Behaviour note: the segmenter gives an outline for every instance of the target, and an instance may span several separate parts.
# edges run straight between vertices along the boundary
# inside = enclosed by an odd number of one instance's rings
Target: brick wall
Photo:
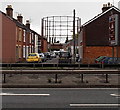
[[[47,52],[48,50],[48,44],[46,39],[43,39],[42,52]]]
[[[84,47],[84,51],[83,60],[84,58],[83,62],[86,63],[94,63],[95,58],[96,58],[100,56],[107,56],[112,57],[112,47],[106,46],[86,46],[88,47]],[[117,50],[117,47],[114,47],[114,56],[117,57],[117,53],[116,55],[118,49],[118,57],[120,57],[120,45]]]
[[[16,52],[15,54],[16,46],[16,24],[11,20],[4,15],[2,13],[2,62],[6,63],[10,62],[8,63],[12,63],[15,62],[16,58],[15,60],[16,56]]]
[[[50,49],[53,50],[58,50],[63,49],[63,45],[61,44],[51,44]]]
[[[97,58],[99,56],[107,56],[112,57],[112,47],[109,47],[109,17],[111,13],[111,11],[108,12],[95,20],[90,23],[86,25],[82,28],[83,36],[82,34],[83,40],[83,63],[94,63],[95,58]],[[118,49],[117,48],[118,47],[115,47],[114,52],[115,57],[117,57],[116,52],[117,54],[117,50],[118,50],[118,55],[119,58],[120,56],[120,42],[119,42],[119,46]],[[113,9],[112,10],[114,14],[119,14],[120,17],[120,13],[117,11]],[[118,41],[119,41],[120,41],[120,38],[119,36]],[[119,34],[120,36],[120,32],[119,30]],[[120,25],[120,20],[119,23]]]

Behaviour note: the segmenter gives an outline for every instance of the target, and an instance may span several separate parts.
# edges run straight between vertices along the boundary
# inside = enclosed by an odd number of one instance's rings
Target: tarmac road
[[[3,108],[12,108],[12,109],[9,110],[14,110],[13,108],[17,108],[15,110],[19,110],[18,108],[55,108],[49,110],[57,110],[57,108],[62,108],[66,108],[71,110],[71,108],[82,108],[82,110],[119,110],[118,108],[118,104],[120,96],[117,88],[8,88],[4,88],[0,94],[2,97],[2,104]],[[6,110],[8,109],[3,109]],[[20,109],[22,110],[24,109]],[[42,109],[38,109],[40,110]],[[63,109],[59,109],[61,110]]]

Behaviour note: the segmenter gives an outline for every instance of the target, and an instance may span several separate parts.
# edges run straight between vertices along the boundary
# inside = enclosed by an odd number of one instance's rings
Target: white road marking
[[[106,107],[116,107],[120,106],[120,104],[70,104],[71,107],[101,107],[99,106]]]
[[[0,93],[0,96],[50,96],[50,94],[20,94],[8,93]]]
[[[112,96],[116,98],[120,98],[120,94],[109,94]]]
[[[110,94],[111,96],[120,97],[120,95],[118,94]]]

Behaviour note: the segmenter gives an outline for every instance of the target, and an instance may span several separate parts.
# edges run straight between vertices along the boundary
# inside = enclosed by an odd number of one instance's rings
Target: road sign
[[[110,16],[109,17],[109,40],[110,46],[113,46],[118,45],[118,14],[114,14]]]

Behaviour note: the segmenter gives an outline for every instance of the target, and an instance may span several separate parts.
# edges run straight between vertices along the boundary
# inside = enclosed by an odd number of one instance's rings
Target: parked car
[[[108,56],[100,56],[95,59],[95,63],[102,63],[102,60],[106,58]]]
[[[61,51],[59,57],[60,57],[58,62],[61,63],[71,63],[71,56],[69,52],[67,51]]]
[[[120,57],[119,57],[117,58],[116,59],[115,64],[120,64]]]
[[[41,57],[42,62],[45,62],[46,61],[46,57],[43,53],[39,53],[40,59]]]
[[[71,56],[69,52],[67,51],[61,51],[59,57],[62,58],[70,58]]]
[[[119,58],[115,57],[113,57],[115,58],[111,57],[108,62],[108,64],[120,64],[120,58],[118,57]]]
[[[61,51],[55,51],[53,52],[57,55],[55,56],[59,56],[60,52]]]
[[[53,52],[51,52],[50,56],[51,54],[51,58],[56,58],[56,54]]]
[[[109,64],[109,59],[110,61],[111,57],[107,57],[103,59],[102,59],[101,63],[102,61],[102,64]]]
[[[38,53],[30,53],[27,58],[26,61],[29,62],[41,62],[41,59]]]
[[[44,54],[47,60],[50,59],[51,59],[51,57],[50,52],[45,52]]]

